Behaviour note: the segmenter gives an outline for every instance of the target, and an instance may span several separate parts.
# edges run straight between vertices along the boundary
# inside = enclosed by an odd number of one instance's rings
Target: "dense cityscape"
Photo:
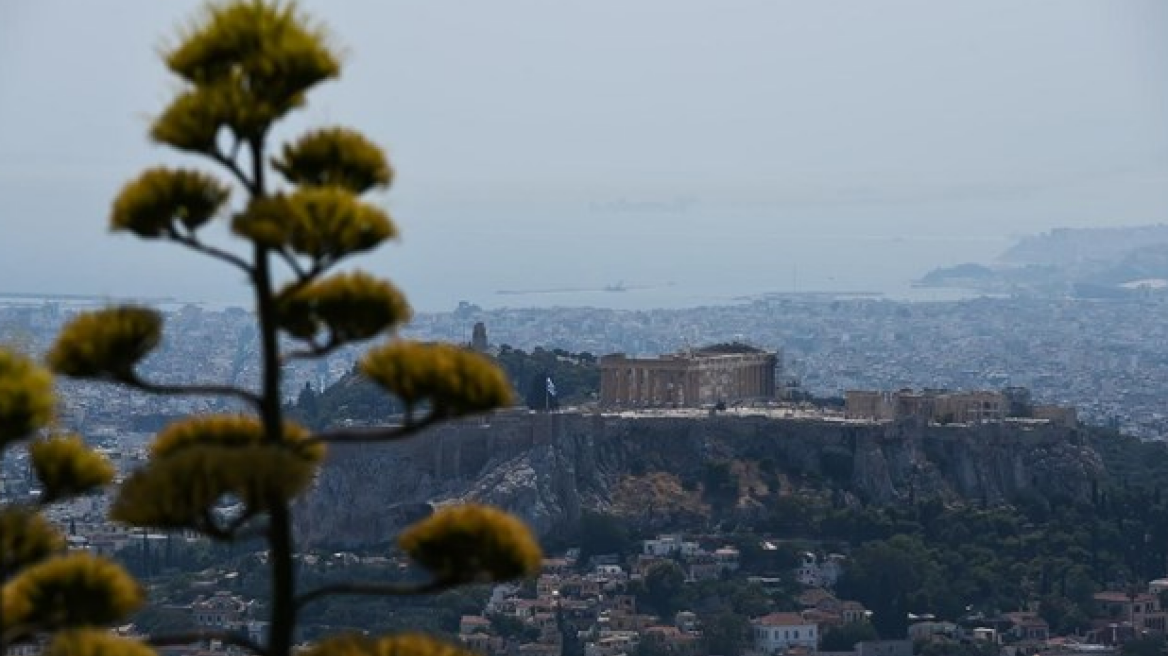
[[[988,645],[1056,651],[1120,644],[1145,631],[1163,631],[1162,592],[1168,584],[1156,579],[1134,594],[1124,580],[1104,577],[1113,587],[1085,587],[1098,621],[1036,610],[1038,604],[979,608],[977,613],[940,617],[926,612],[900,629],[887,629],[887,610],[874,611],[833,591],[852,557],[826,551],[832,544],[849,554],[861,545],[818,538],[792,540],[781,532],[727,533],[696,526],[688,538],[671,535],[632,540],[627,527],[605,544],[561,544],[534,585],[498,586],[488,597],[445,602],[431,618],[433,631],[448,634],[481,653],[498,654],[656,654],[848,652],[898,656],[921,652],[987,654]],[[1163,303],[1157,299],[1117,302],[986,299],[931,304],[865,300],[787,298],[687,310],[625,311],[567,308],[486,310],[464,303],[450,313],[421,313],[404,332],[411,337],[469,344],[472,325],[483,322],[494,353],[500,344],[595,353],[664,353],[717,341],[751,343],[781,352],[782,393],[801,392],[812,398],[842,397],[847,390],[916,388],[968,390],[1029,386],[1036,402],[1075,406],[1081,420],[1149,440],[1161,440],[1165,423],[1157,405],[1168,363],[1156,350],[1168,337],[1154,318]],[[72,548],[119,556],[147,575],[164,600],[139,619],[139,631],[159,626],[227,630],[258,637],[265,629],[255,579],[238,571],[239,562],[190,535],[133,531],[108,521],[108,498],[88,496],[53,508],[48,516],[67,531]],[[150,436],[174,416],[238,410],[236,402],[196,397],[156,398],[115,386],[62,380],[61,422],[107,453],[123,477],[144,462]],[[166,311],[167,342],[141,366],[144,377],[160,382],[254,385],[256,341],[249,311],[176,304]],[[43,353],[54,334],[85,302],[23,299],[0,306],[1,341],[33,355]],[[310,365],[293,364],[285,368],[285,402],[295,404],[305,388],[321,392],[350,372],[360,351],[348,348]],[[327,576],[329,571],[410,572],[407,562],[363,550],[353,554],[303,553],[305,576]],[[5,494],[18,498],[37,492],[20,455],[5,460]],[[340,607],[333,604],[305,624],[306,637],[327,629]],[[597,412],[596,391],[565,412]],[[347,612],[349,620],[400,625],[382,616]],[[385,608],[391,617],[412,617],[410,609]],[[202,567],[194,582],[174,575]],[[712,499],[713,481],[697,483]],[[1113,617],[1132,620],[1116,629]],[[712,602],[730,593],[737,601]]]
[[[1159,318],[1166,302],[1158,296],[1140,300],[1104,301],[985,298],[958,302],[911,303],[877,300],[815,300],[781,299],[681,310],[628,311],[584,308],[505,309],[485,310],[468,303],[449,313],[419,313],[402,336],[466,344],[476,321],[485,323],[492,344],[524,348],[557,348],[600,355],[619,352],[653,356],[693,346],[738,340],[782,352],[782,375],[814,395],[842,397],[846,390],[920,388],[967,390],[1029,387],[1037,401],[1076,407],[1084,423],[1111,427],[1148,440],[1168,434],[1168,419],[1161,405],[1168,376],[1168,327]],[[167,313],[167,345],[145,362],[145,371],[161,382],[210,382],[254,385],[256,341],[249,313],[241,309],[216,310],[188,304]],[[90,410],[89,423],[79,422],[77,429],[93,428],[102,412],[111,421],[130,421],[129,415],[172,414],[209,409],[210,400],[154,399],[108,386],[64,381],[69,414]],[[35,354],[43,351],[65,319],[80,306],[57,302],[23,302],[0,305],[0,340]],[[288,370],[284,395],[291,400],[308,383],[319,391],[350,370],[360,351],[348,349],[311,364],[294,363]]]

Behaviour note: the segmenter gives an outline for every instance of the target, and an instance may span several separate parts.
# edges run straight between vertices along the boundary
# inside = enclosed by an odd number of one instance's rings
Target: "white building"
[[[663,558],[675,556],[690,557],[702,552],[698,543],[685,541],[678,535],[660,535],[655,539],[643,540],[643,555]]]
[[[603,583],[611,581],[618,581],[622,582],[628,580],[628,576],[624,569],[618,565],[598,565],[593,572],[597,580]]]
[[[740,553],[737,548],[730,546],[724,546],[714,551],[714,557],[720,571],[725,571],[734,572],[738,570],[740,565]]]
[[[792,647],[803,647],[813,651],[817,650],[819,637],[817,625],[796,613],[780,612],[753,619],[751,622],[755,648],[762,653],[771,654],[780,653]]]
[[[845,557],[839,554],[831,554],[826,559],[820,560],[816,554],[809,552],[805,552],[802,557],[800,565],[795,572],[795,577],[798,582],[806,586],[831,588],[836,584],[843,572],[843,562]]]

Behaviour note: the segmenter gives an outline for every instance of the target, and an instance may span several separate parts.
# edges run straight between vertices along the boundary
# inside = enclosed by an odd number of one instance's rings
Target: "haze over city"
[[[634,4],[605,2],[563,6],[533,2],[447,3],[304,2],[307,11],[324,19],[348,55],[343,83],[326,85],[278,139],[308,125],[355,124],[387,147],[399,177],[384,199],[403,232],[403,243],[361,263],[394,277],[422,309],[447,309],[462,298],[484,305],[576,304],[648,306],[698,304],[769,291],[868,290],[898,295],[931,267],[994,258],[1018,236],[1056,228],[1163,223],[1168,189],[1168,6],[1161,2],[1086,2],[678,3],[653,0]],[[0,254],[4,291],[164,296],[244,303],[247,291],[234,274],[175,249],[106,235],[108,206],[122,183],[153,162],[192,161],[148,144],[144,129],[175,88],[157,59],[159,26],[180,25],[200,2],[69,2],[6,3],[0,10],[0,211],[6,228]],[[497,291],[566,290],[585,293],[502,295]]]

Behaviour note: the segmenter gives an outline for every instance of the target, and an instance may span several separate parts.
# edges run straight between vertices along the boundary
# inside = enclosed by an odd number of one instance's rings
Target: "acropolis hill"
[[[1085,498],[1093,482],[1107,476],[1100,458],[1088,443],[1087,429],[1033,420],[943,425],[919,420],[884,422],[847,420],[840,416],[791,408],[742,408],[714,414],[699,409],[626,412],[570,411],[550,414],[513,411],[435,429],[411,441],[377,446],[335,447],[316,487],[296,514],[302,539],[314,545],[385,543],[411,517],[428,510],[425,504],[468,498],[496,504],[517,513],[544,535],[574,521],[587,509],[617,514],[650,531],[715,524],[700,488],[703,473],[709,463],[727,463],[738,481],[738,500],[717,515],[723,524],[758,516],[784,496],[800,490],[829,488],[843,493],[847,503],[905,501],[916,497],[990,504],[1005,503],[1032,492],[1047,498]],[[386,500],[393,500],[395,512],[386,512]]]

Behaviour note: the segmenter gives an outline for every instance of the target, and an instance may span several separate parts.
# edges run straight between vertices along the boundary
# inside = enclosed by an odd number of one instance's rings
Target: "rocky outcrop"
[[[879,425],[748,416],[682,417],[637,417],[591,414],[530,414],[517,412],[441,427],[408,442],[333,448],[313,491],[302,500],[296,513],[300,538],[305,544],[370,544],[390,541],[400,528],[425,512],[426,505],[472,500],[495,504],[520,515],[543,535],[574,523],[585,509],[623,515],[649,529],[666,529],[710,520],[711,510],[698,489],[709,462],[733,463],[741,473],[755,471],[764,461],[791,486],[830,487],[871,502],[888,503],[919,497],[965,498],[983,503],[1002,503],[1032,492],[1048,498],[1089,496],[1092,481],[1104,477],[1103,464],[1080,430],[1041,424],[989,424],[973,426],[936,426],[908,423]],[[733,512],[756,512],[777,494],[746,485]]]

